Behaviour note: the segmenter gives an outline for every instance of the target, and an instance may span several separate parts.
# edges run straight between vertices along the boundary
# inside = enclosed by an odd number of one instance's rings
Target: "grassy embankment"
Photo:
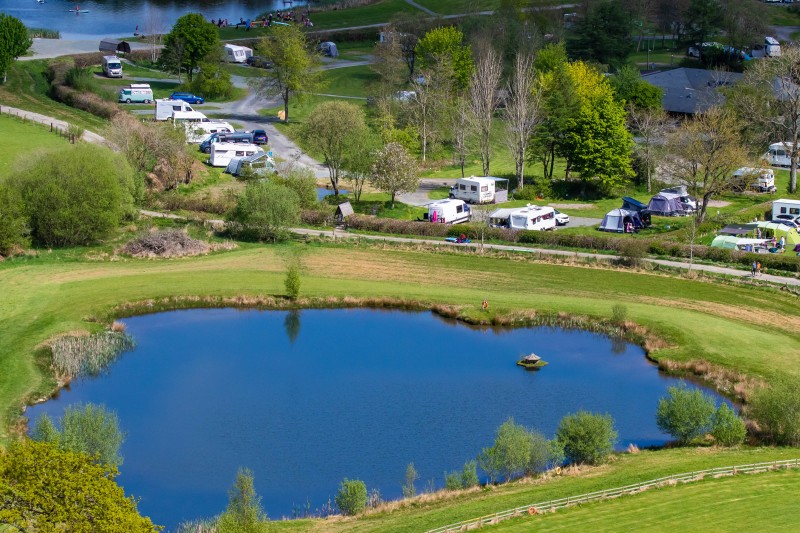
[[[22,158],[29,158],[31,153],[40,150],[63,148],[70,146],[65,138],[49,131],[48,127],[30,122],[24,122],[20,119],[4,114],[0,114],[0,129],[6,138],[6,146],[0,153],[0,179],[12,172],[15,162]]]

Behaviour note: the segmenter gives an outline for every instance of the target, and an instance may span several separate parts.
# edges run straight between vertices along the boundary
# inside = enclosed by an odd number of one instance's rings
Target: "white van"
[[[143,103],[148,104],[154,100],[153,92],[149,84],[133,84],[121,88],[118,97],[118,101],[121,103]]]
[[[556,220],[555,211],[552,207],[544,206],[540,206],[528,204],[526,207],[511,212],[508,218],[510,228],[524,230],[538,230],[540,231],[554,229],[556,226]]]
[[[794,217],[800,217],[800,200],[786,199],[779,199],[774,201],[773,200],[772,211],[772,219],[774,220],[783,218],[786,219],[786,215],[790,215]],[[778,216],[783,215],[785,216]]]
[[[252,49],[247,47],[229,44],[224,44],[225,59],[227,62],[240,63],[245,63],[249,57],[252,57],[253,53]]]
[[[457,179],[456,183],[450,190],[450,198],[463,200],[467,202],[476,204],[493,203],[499,203],[507,201],[508,197],[508,179],[489,177],[470,177]]]
[[[247,157],[264,151],[260,146],[252,144],[228,143],[214,143],[211,147],[210,157],[208,162],[211,166],[218,167],[227,167],[233,157]]]
[[[158,121],[168,120],[173,118],[173,112],[193,112],[194,110],[189,104],[182,100],[163,99],[154,100],[156,104],[155,113],[155,119]]]
[[[103,73],[108,77],[123,77],[122,66],[120,59],[116,56],[103,56],[102,65]]]
[[[732,185],[734,190],[741,191],[750,189],[760,192],[774,193],[776,190],[774,178],[774,172],[772,169],[764,168],[742,167],[733,173]]]
[[[778,142],[770,145],[767,153],[764,157],[769,165],[774,166],[788,167],[791,166],[791,154],[792,142]]]
[[[428,205],[428,212],[424,214],[424,220],[437,223],[452,224],[467,222],[471,219],[471,207],[462,200],[450,199],[444,199]]]

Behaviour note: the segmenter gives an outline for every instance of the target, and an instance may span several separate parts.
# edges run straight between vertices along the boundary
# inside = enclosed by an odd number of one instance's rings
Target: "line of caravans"
[[[160,121],[171,120],[175,126],[181,125],[185,128],[187,143],[200,143],[212,133],[233,133],[235,128],[227,122],[219,120],[210,120],[203,112],[196,111],[187,103],[181,100],[157,99],[155,110],[155,120]]]

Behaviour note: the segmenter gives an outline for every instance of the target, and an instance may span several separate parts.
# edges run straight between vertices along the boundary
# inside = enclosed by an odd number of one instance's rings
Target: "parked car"
[[[268,137],[265,130],[261,129],[256,129],[252,131],[253,135],[253,143],[259,145],[268,144]]]
[[[773,222],[783,224],[791,227],[800,228],[800,221],[796,220],[800,217],[796,217],[792,215],[776,215],[778,216],[771,221]]]
[[[554,210],[555,215],[556,223],[559,226],[563,226],[567,225],[570,221],[570,217],[566,214],[561,212],[557,209]]]
[[[265,58],[261,56],[251,56],[246,59],[246,64],[253,67],[267,69],[271,69],[273,65],[270,61]]]
[[[188,103],[195,104],[204,104],[204,98],[190,93],[180,92],[173,92],[170,97],[170,99],[175,100],[182,100]]]

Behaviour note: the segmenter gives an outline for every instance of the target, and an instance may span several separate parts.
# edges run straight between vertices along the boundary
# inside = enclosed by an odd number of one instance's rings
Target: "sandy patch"
[[[595,207],[593,204],[579,203],[549,203],[548,206],[556,208],[571,209],[592,209]]]
[[[732,203],[731,202],[718,200],[709,200],[708,205],[710,207],[724,207],[728,206]]]

